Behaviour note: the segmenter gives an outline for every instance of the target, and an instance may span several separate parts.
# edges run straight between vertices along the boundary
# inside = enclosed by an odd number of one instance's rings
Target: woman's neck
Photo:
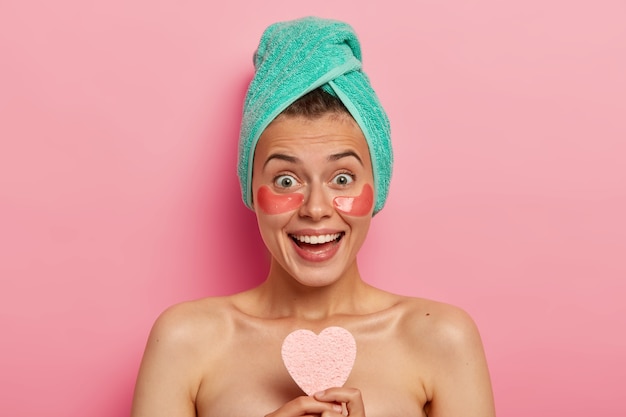
[[[273,263],[267,278],[264,283],[254,290],[258,299],[258,305],[263,309],[262,316],[279,318],[284,317],[313,321],[321,321],[336,315],[342,315],[363,314],[360,306],[367,305],[364,301],[376,290],[361,279],[356,263],[351,267],[339,278],[328,285],[320,286],[308,286],[301,283],[295,278],[291,276],[283,269]]]

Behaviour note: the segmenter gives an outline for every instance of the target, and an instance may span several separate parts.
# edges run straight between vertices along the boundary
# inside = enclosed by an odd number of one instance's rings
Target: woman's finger
[[[306,417],[310,416],[315,417],[323,416],[333,417],[336,415],[327,413],[339,413],[339,417],[341,414],[341,406],[332,402],[319,401],[310,396],[300,396],[286,403],[278,409],[266,416],[267,417]]]
[[[326,402],[345,403],[347,408],[348,416],[357,417],[365,417],[365,409],[360,390],[353,388],[348,388],[342,387],[340,388],[330,388],[324,391],[314,394],[314,398],[320,401]]]

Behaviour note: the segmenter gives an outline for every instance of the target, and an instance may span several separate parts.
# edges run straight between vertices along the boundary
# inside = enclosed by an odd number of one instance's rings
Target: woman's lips
[[[308,261],[315,262],[323,262],[333,257],[339,249],[341,240],[344,235],[343,231],[337,233],[315,234],[290,234],[290,236],[296,251],[300,257]]]

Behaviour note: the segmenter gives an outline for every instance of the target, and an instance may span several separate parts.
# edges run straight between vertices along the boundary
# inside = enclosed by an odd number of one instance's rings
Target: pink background
[[[475,1],[385,0],[382,7],[361,0],[275,1],[161,1],[3,0],[0,11],[0,416],[128,416],[136,372],[151,323],[164,308],[179,301],[241,290],[261,281],[267,262],[253,216],[241,202],[234,167],[241,101],[252,72],[252,53],[266,24],[312,14],[347,20],[357,29],[363,45],[365,66],[392,120],[396,165],[388,206],[377,216],[360,260],[365,280],[390,291],[436,299],[461,306],[473,315],[484,336],[499,416],[547,416],[626,415],[623,392],[626,376],[626,6],[623,1]]]

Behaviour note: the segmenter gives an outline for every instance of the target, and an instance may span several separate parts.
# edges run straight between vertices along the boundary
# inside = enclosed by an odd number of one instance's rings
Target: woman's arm
[[[195,398],[200,381],[197,364],[193,367],[194,359],[198,359],[194,341],[193,321],[188,318],[185,312],[175,307],[163,313],[156,321],[150,334],[144,354],[136,383],[131,415],[133,417],[196,417]]]
[[[429,417],[495,417],[495,409],[489,373],[481,339],[477,328],[471,317],[461,310],[451,308],[439,322],[432,332],[435,350],[433,354],[434,360],[432,369],[433,373],[431,399],[426,408]]]

